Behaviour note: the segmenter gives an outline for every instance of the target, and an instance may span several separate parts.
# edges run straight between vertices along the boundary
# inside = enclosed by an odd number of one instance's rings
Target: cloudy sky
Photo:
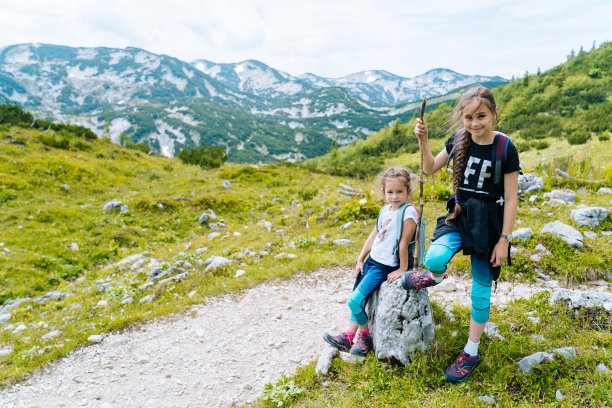
[[[216,62],[237,62],[253,58],[293,75],[309,72],[325,77],[337,77],[368,69],[383,69],[401,76],[412,77],[438,67],[448,68],[464,74],[500,75],[509,78],[548,69],[565,61],[571,50],[588,49],[611,39],[612,0],[375,0],[170,0],[26,0],[0,0],[0,46],[30,42],[84,47],[99,46],[116,48],[137,47],[154,53],[165,54],[187,61],[206,59]]]

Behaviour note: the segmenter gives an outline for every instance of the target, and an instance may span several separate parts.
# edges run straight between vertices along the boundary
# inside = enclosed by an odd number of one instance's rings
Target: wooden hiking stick
[[[414,255],[414,259],[413,268],[417,270],[419,266],[418,264],[420,237],[420,229],[423,217],[424,198],[423,197],[423,146],[422,141],[419,137],[420,162],[419,173],[419,215],[417,224],[416,229],[416,239]],[[426,98],[424,98],[422,102],[420,113],[420,118],[422,122],[424,118],[424,113],[426,105]]]

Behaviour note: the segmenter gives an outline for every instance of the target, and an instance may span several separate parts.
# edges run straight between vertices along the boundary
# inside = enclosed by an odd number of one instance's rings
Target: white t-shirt
[[[376,261],[382,264],[387,265],[392,267],[399,266],[399,260],[394,252],[394,248],[396,243],[397,217],[399,211],[390,209],[381,214],[381,224],[382,226],[375,239],[371,249],[370,256]],[[413,219],[416,225],[418,218],[417,212],[414,206],[408,206],[404,213],[404,221],[408,219]]]

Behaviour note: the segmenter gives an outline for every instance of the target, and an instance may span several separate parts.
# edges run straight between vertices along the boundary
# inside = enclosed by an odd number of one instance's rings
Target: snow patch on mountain
[[[29,65],[38,62],[35,60],[31,59],[33,55],[28,45],[21,45],[23,46],[18,46],[8,51],[5,56],[5,62],[11,64]]]
[[[174,76],[172,72],[170,70],[166,69],[165,68],[165,72],[161,79],[163,79],[171,83],[176,86],[178,90],[182,92],[184,91],[187,85],[187,80]]]
[[[95,59],[97,56],[97,51],[93,48],[78,48],[77,51],[76,57],[77,59],[90,60]]]
[[[125,58],[131,58],[132,55],[130,53],[120,50],[121,51],[116,51],[110,54],[110,59],[108,63],[110,65],[115,65]]]
[[[153,54],[143,51],[139,51],[134,57],[134,62],[141,65],[149,70],[155,70],[159,68],[161,64],[161,58]]]
[[[159,141],[161,154],[167,157],[175,157],[175,140],[182,145],[186,140],[186,136],[178,129],[172,127],[164,121],[160,119],[154,121],[158,133],[150,135],[153,138]]]
[[[288,126],[292,129],[300,128],[304,128],[306,126],[302,123],[293,121],[291,121],[287,123],[287,127]]]
[[[112,142],[116,143],[120,143],[120,137],[122,133],[128,130],[132,126],[128,119],[122,118],[118,118],[111,121],[109,125],[109,134]]]
[[[350,127],[348,120],[341,121],[337,120],[334,120],[329,123],[337,128],[346,128]]]
[[[70,66],[66,67],[66,72],[68,76],[68,79],[81,80],[89,80],[94,76],[98,74],[98,67],[85,67],[82,71],[80,64],[76,66]]]

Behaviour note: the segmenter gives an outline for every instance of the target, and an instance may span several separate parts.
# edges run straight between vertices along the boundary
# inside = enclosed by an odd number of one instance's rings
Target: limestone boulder
[[[581,247],[584,245],[583,242],[584,239],[582,234],[574,228],[559,221],[554,221],[554,222],[546,224],[542,230],[541,229],[541,234],[550,233],[558,236],[567,243],[572,246]]]
[[[571,210],[571,216],[574,221],[580,226],[585,226],[590,227],[597,226],[610,215],[610,211],[608,209],[601,207],[584,207]]]
[[[370,320],[369,324],[376,358],[380,360],[388,360],[398,362],[404,365],[409,365],[413,357],[418,353],[426,350],[429,345],[433,342],[435,334],[434,323],[427,289],[415,290],[404,290],[399,279],[390,284],[384,282],[379,289],[373,293],[368,303],[366,310]]]

